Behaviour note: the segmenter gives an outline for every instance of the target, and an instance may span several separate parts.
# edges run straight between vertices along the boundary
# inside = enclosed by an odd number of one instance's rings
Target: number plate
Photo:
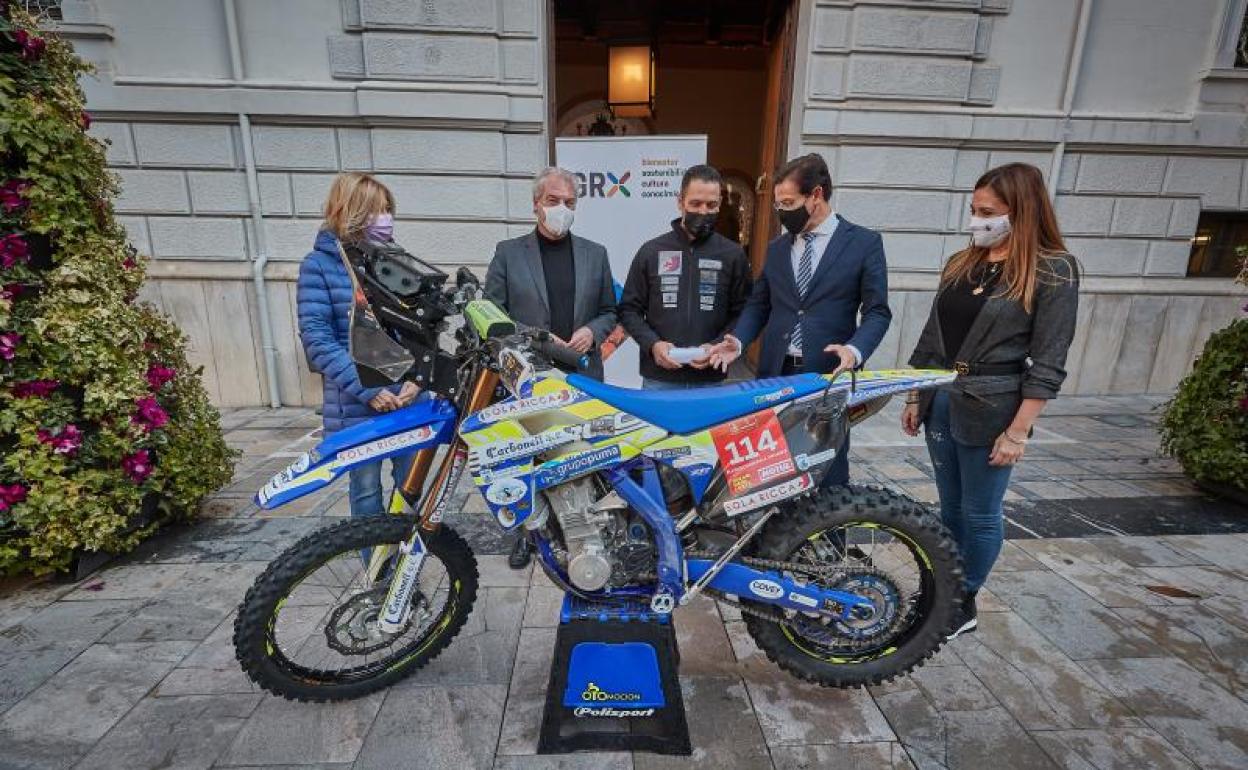
[[[780,481],[794,474],[796,470],[788,445],[774,410],[770,409],[711,428],[711,435],[725,473],[730,495],[738,495],[750,489]]]

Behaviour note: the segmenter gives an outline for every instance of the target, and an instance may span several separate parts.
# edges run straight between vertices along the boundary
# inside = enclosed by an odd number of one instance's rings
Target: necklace
[[[983,293],[987,285],[996,275],[1000,268],[1001,262],[992,262],[988,268],[982,271],[976,286],[972,290],[973,295],[978,296]]]

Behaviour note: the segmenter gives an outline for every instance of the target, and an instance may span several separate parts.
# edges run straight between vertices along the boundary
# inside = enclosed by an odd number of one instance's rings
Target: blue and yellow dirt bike
[[[774,663],[799,678],[838,688],[881,682],[918,666],[938,648],[961,600],[961,566],[954,543],[936,516],[909,499],[876,487],[820,488],[821,479],[853,424],[875,413],[893,393],[949,382],[952,371],[867,371],[841,381],[812,373],[681,392],[647,392],[616,387],[550,367],[551,360],[573,368],[582,361],[538,331],[519,328],[483,297],[470,272],[462,269],[451,287],[447,276],[399,248],[362,244],[341,252],[355,285],[351,351],[365,384],[412,380],[431,397],[330,436],[271,480],[255,497],[268,510],[326,486],[357,464],[416,453],[405,481],[391,498],[388,515],[349,519],[306,536],[273,561],[250,588],[238,611],[234,640],[240,664],[255,682],[275,693],[298,700],[337,700],[362,696],[409,676],[448,646],[467,620],[479,587],[476,559],[464,538],[441,521],[466,470],[499,526],[532,539],[541,569],[567,593],[598,602],[638,602],[663,615],[703,594],[739,607],[750,635]]]

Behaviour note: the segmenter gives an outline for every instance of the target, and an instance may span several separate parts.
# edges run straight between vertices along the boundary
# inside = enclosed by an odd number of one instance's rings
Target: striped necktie
[[[802,234],[804,246],[799,262],[796,279],[799,298],[804,298],[812,278],[813,270],[814,242],[817,234],[813,232],[807,232]],[[802,332],[800,316],[791,338],[791,346],[799,350],[802,350]]]

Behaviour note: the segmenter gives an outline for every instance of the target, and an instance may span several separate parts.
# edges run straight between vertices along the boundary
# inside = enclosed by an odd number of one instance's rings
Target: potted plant
[[[1182,380],[1174,397],[1165,405],[1161,433],[1163,451],[1177,458],[1184,470],[1198,484],[1212,492],[1248,505],[1248,316],[1243,316],[1211,335],[1189,374]],[[1237,252],[1245,261],[1237,281],[1248,285],[1248,251],[1242,247]],[[1243,310],[1248,315],[1248,303]]]
[[[33,18],[5,0],[0,0],[0,217],[0,573],[61,570],[94,554],[124,552],[169,519],[193,515],[204,497],[231,479],[233,455],[224,442],[216,410],[209,404],[198,371],[187,364],[184,338],[172,321],[135,299],[144,279],[145,261],[127,246],[124,230],[115,222],[110,201],[117,184],[105,166],[104,145],[86,132],[91,123],[77,78],[89,70],[66,43],[40,30]]]

